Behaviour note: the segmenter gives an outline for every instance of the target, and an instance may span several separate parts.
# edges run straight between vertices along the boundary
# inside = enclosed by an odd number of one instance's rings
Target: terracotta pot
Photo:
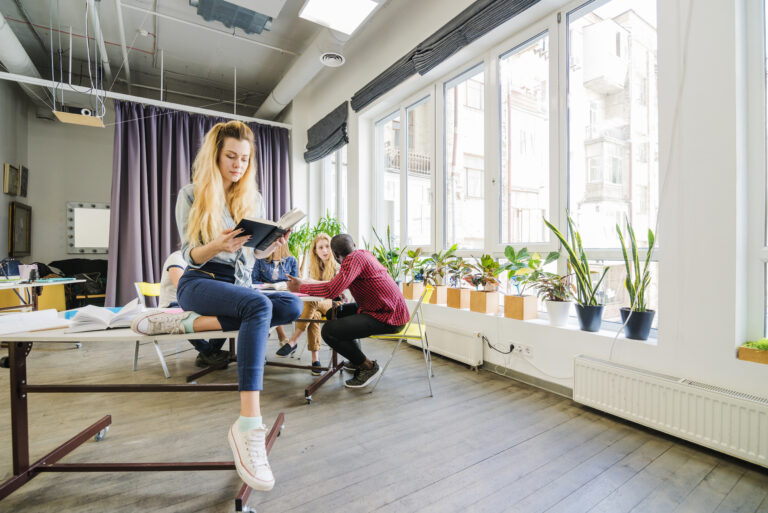
[[[757,363],[768,364],[768,350],[764,350],[740,346],[738,349],[738,358],[741,360],[756,362]]]
[[[435,285],[429,301],[430,304],[446,305],[447,299],[448,287],[443,285]]]
[[[495,291],[491,292],[472,290],[470,293],[470,310],[475,312],[487,314],[497,314],[499,307],[499,293]]]
[[[521,320],[526,320],[538,318],[538,304],[537,297],[532,295],[518,296],[520,295],[506,295],[504,299],[504,317]]]
[[[451,287],[447,289],[447,306],[452,308],[461,309],[468,309],[470,306],[470,289],[464,288],[457,288]]]

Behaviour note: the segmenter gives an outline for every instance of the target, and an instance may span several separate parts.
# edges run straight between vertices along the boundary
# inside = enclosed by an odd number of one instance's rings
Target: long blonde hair
[[[314,280],[329,281],[338,273],[338,264],[332,254],[330,255],[327,266],[317,254],[315,250],[318,243],[322,240],[326,240],[330,246],[331,237],[325,233],[319,233],[312,241],[310,252],[310,256],[309,277]]]
[[[193,166],[194,200],[190,210],[185,237],[192,246],[207,244],[223,231],[221,212],[225,203],[236,224],[243,218],[253,214],[256,209],[258,198],[258,190],[255,177],[256,172],[254,135],[250,128],[240,121],[232,121],[225,123],[218,123],[207,133],[194,161]],[[227,137],[248,141],[251,151],[247,168],[241,179],[233,183],[225,194],[221,173],[218,164],[224,141]]]
[[[269,263],[274,261],[279,262],[291,256],[290,250],[288,244],[283,244],[280,248],[276,250],[264,259]]]

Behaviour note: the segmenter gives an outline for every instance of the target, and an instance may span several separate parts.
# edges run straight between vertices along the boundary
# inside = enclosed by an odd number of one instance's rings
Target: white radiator
[[[580,403],[762,466],[768,467],[768,399],[737,392],[684,379],[672,377],[584,356],[576,356],[574,363],[574,376],[573,399]]]
[[[431,324],[427,324],[427,335],[431,352],[433,352],[454,360],[464,363],[472,367],[477,367],[483,364],[483,350],[482,341],[470,333],[460,332],[449,328],[441,327]],[[409,344],[421,349],[421,342],[418,340],[407,340]]]

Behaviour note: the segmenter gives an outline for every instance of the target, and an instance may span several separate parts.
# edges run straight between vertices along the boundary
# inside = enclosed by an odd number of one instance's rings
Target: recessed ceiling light
[[[300,17],[343,33],[351,35],[373,10],[377,6],[377,2],[370,0],[307,0],[299,13]]]

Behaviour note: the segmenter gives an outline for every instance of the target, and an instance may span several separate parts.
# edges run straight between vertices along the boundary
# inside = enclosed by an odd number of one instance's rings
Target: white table
[[[12,282],[0,282],[0,290],[15,290],[24,291],[29,293],[28,299],[21,299],[22,304],[8,307],[0,307],[0,311],[31,307],[32,310],[38,310],[38,302],[39,288],[48,286],[61,285],[65,285],[86,282],[82,279],[71,278],[66,280],[46,281],[37,281],[30,283]]]

